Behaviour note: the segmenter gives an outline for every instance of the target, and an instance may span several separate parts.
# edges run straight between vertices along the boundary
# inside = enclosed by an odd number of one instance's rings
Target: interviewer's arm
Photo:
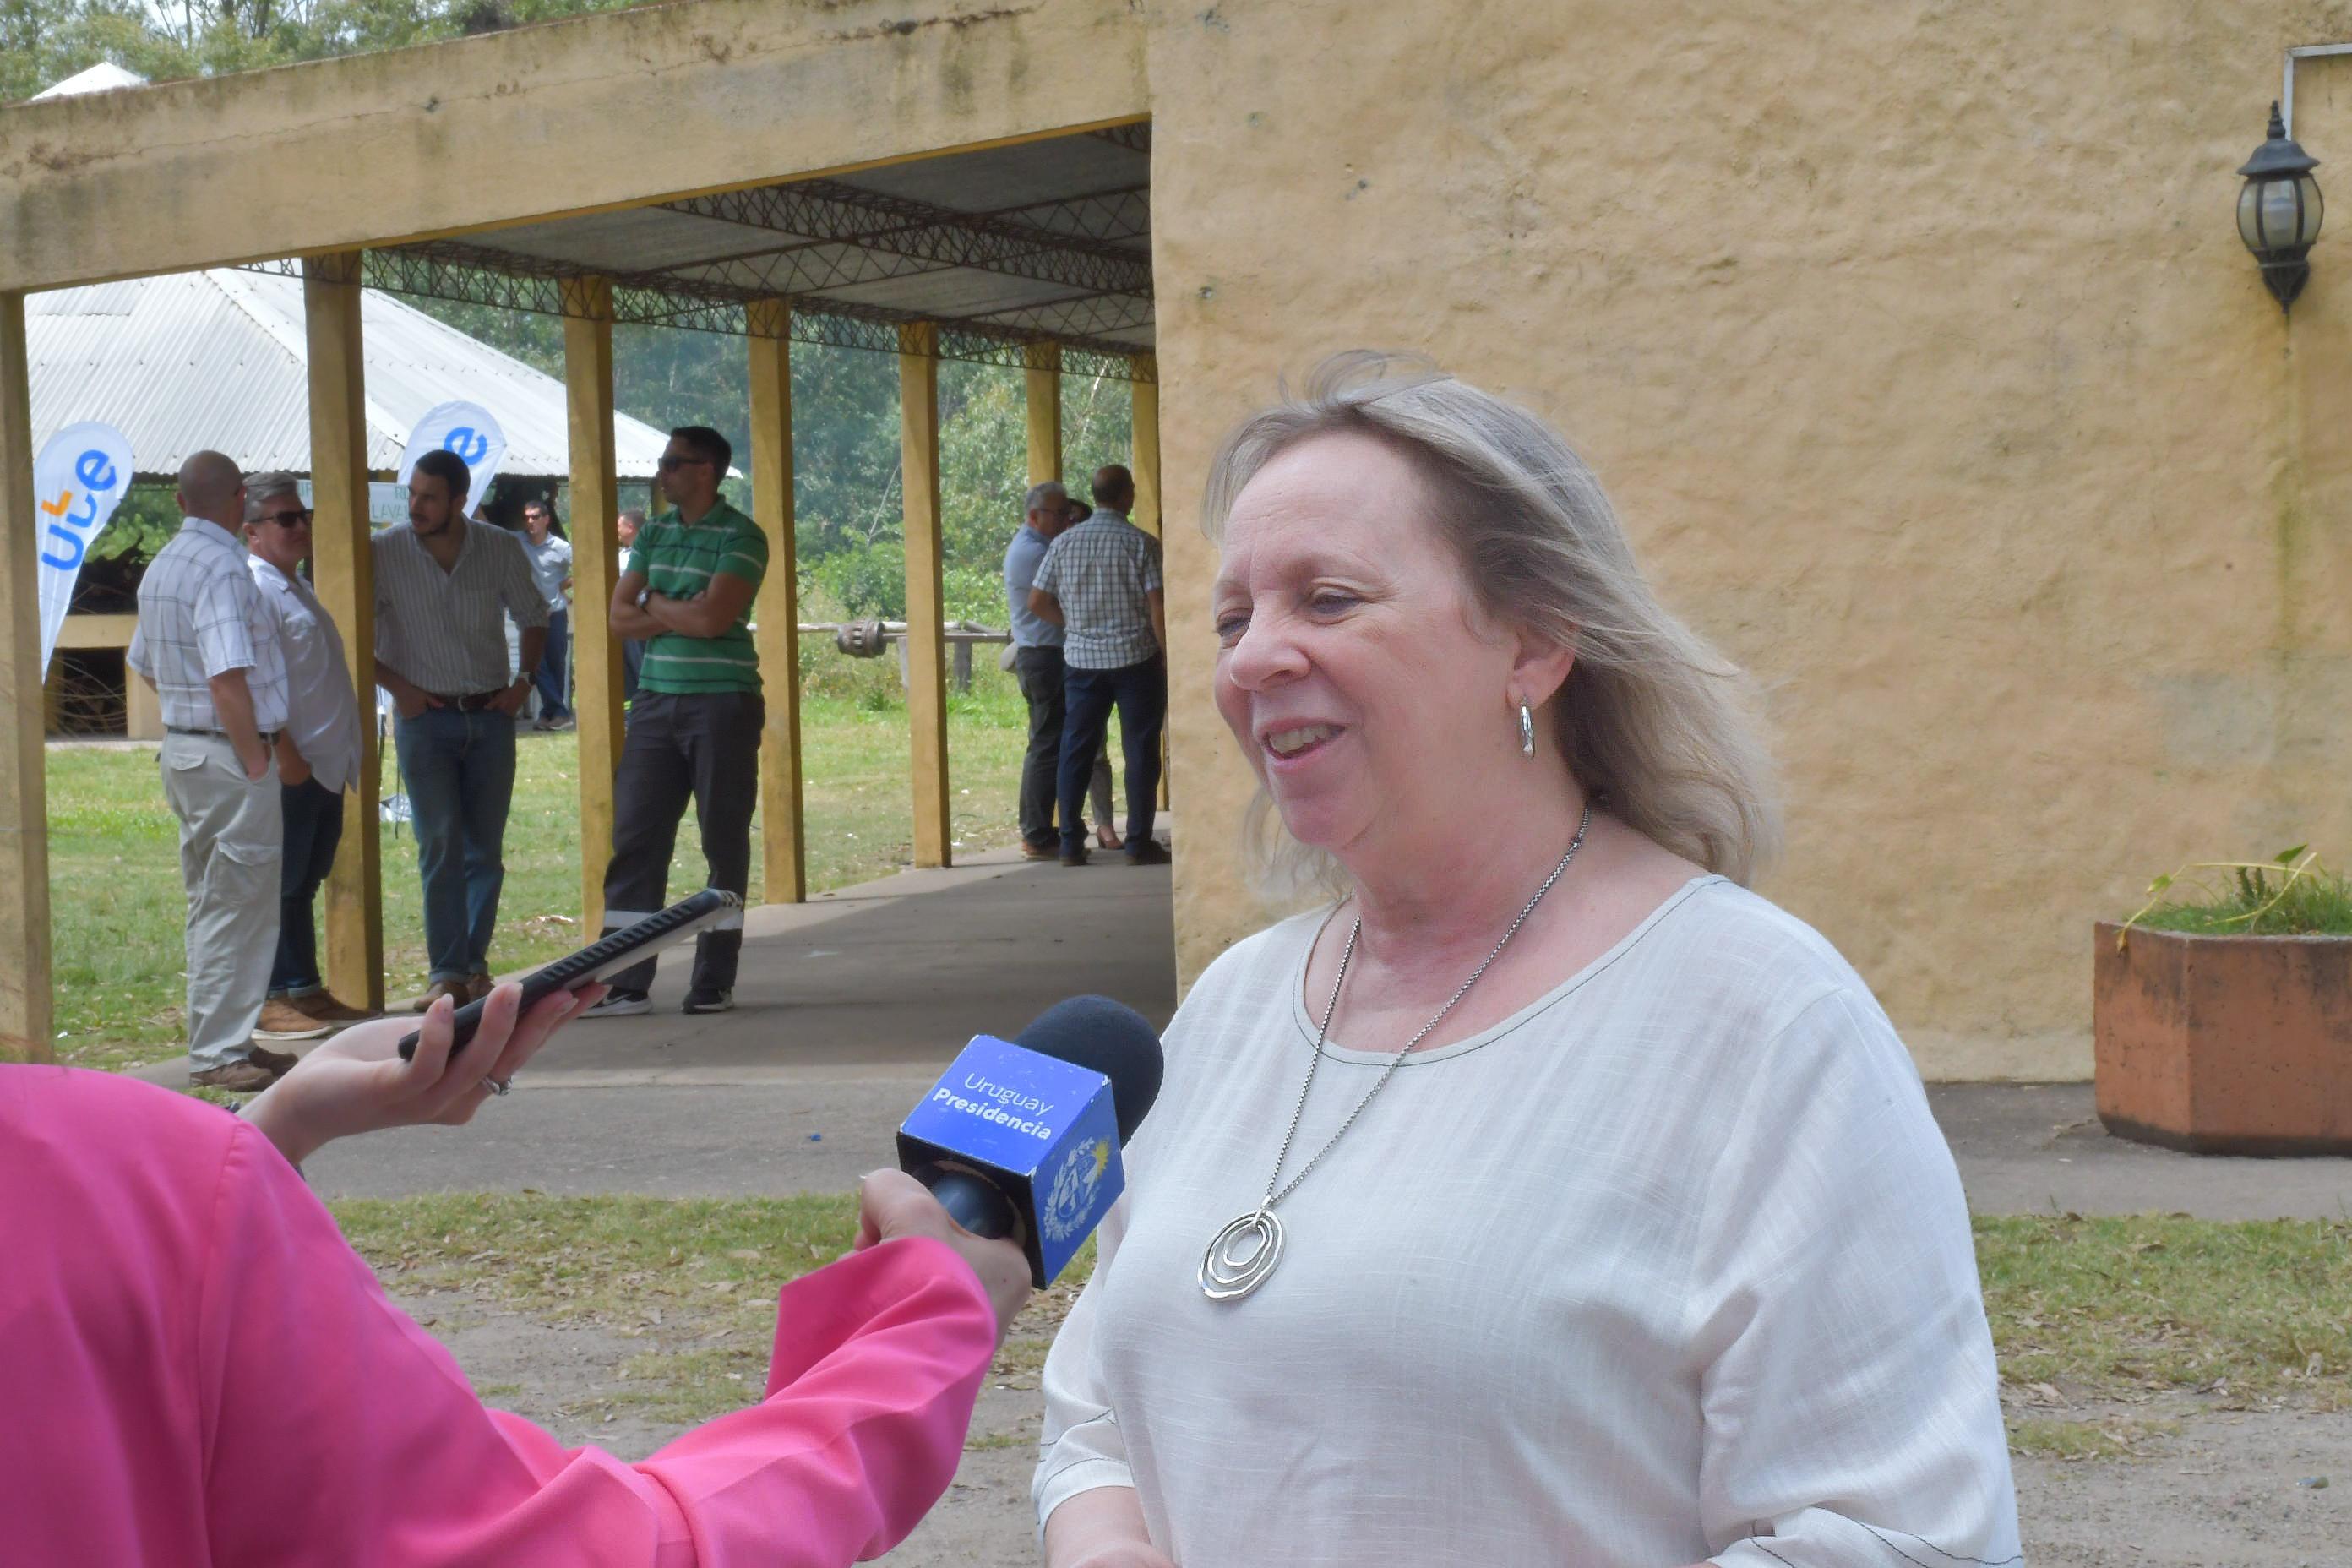
[[[189,1281],[193,1321],[186,1363],[203,1414],[203,1468],[212,1560],[258,1568],[328,1563],[433,1563],[444,1568],[833,1568],[887,1551],[946,1488],[959,1460],[973,1399],[994,1351],[999,1318],[971,1268],[947,1245],[920,1236],[891,1240],[784,1287],[767,1398],[696,1428],[636,1466],[593,1447],[570,1449],[523,1418],[483,1407],[449,1353],[391,1302],[317,1199],[254,1129],[238,1128],[220,1179],[215,1234],[202,1279]]]

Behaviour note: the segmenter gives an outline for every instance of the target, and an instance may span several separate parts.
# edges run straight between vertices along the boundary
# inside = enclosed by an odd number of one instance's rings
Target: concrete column
[[[1131,521],[1155,537],[1163,537],[1156,360],[1150,353],[1131,356],[1131,469],[1137,491]],[[1171,732],[1173,717],[1162,728],[1160,780],[1157,791],[1157,805],[1163,810],[1170,805]]]
[[[1155,355],[1144,353],[1132,356],[1131,403],[1131,457],[1129,465],[1137,489],[1130,521],[1157,538],[1162,534],[1158,386]]]
[[[1061,351],[1057,343],[1033,343],[1024,346],[1025,402],[1027,438],[1027,484],[1033,486],[1061,479]]]
[[[0,290],[0,540],[16,568],[0,571],[0,1058],[45,1063],[54,1058],[54,1010],[51,982],[50,900],[46,832],[45,720],[37,560],[40,530],[34,490],[25,295]]]
[[[580,278],[562,281],[571,515],[568,524],[573,544],[572,652],[578,741],[583,932],[593,933],[604,922],[603,882],[613,846],[615,777],[624,734],[625,689],[620,645],[609,629],[609,608],[617,579],[617,489],[613,372],[613,307],[610,283],[602,278]]]
[[[906,572],[914,865],[936,868],[950,864],[949,780],[945,718],[945,657],[939,448],[937,326],[927,322],[903,325],[899,328],[903,489]]]
[[[362,721],[362,766],[343,801],[345,826],[327,889],[325,974],[331,992],[352,1005],[379,1010],[384,1004],[379,788],[380,770],[373,657],[373,595],[362,323],[361,252],[345,252],[307,259],[303,264],[313,499],[313,574],[316,591],[343,639]]]
[[[752,487],[755,518],[769,541],[769,563],[754,605],[754,637],[762,672],[767,711],[760,757],[764,902],[798,904],[807,898],[798,654],[793,440],[789,341],[790,308],[783,299],[753,300],[748,310]]]

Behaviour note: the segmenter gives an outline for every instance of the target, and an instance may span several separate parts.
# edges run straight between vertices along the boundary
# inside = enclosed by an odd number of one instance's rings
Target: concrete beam
[[[304,293],[313,487],[313,568],[319,597],[342,637],[362,721],[362,764],[344,800],[344,829],[328,886],[326,975],[331,992],[353,1005],[380,1010],[384,1001],[378,736],[373,656],[373,584],[359,252],[311,258],[304,267]]]
[[[769,539],[769,562],[754,605],[754,634],[766,701],[766,721],[760,747],[764,903],[801,903],[807,898],[800,706],[793,451],[788,303],[782,300],[754,301],[748,311],[754,518]]]
[[[568,279],[563,286],[571,508],[573,545],[573,662],[578,745],[583,931],[596,932],[604,922],[603,882],[613,847],[615,782],[623,739],[625,689],[620,645],[610,632],[609,609],[617,580],[617,490],[613,365],[613,306],[609,283],[600,278]]]
[[[24,295],[0,291],[0,545],[22,569],[0,572],[0,1058],[42,1062],[53,1059],[54,1008],[51,988],[50,904],[46,836],[45,722],[37,574],[33,568],[40,530],[34,492],[27,344]]]
[[[727,190],[1138,119],[1150,112],[1144,63],[1145,16],[1126,0],[1034,0],[1015,8],[987,0],[858,0],[803,7],[759,0],[706,0],[613,12],[436,45],[0,109],[0,289],[40,288],[475,232],[512,223]],[[658,102],[661,134],[613,104]]]
[[[914,864],[919,868],[950,865],[949,777],[945,718],[946,684],[939,439],[937,328],[926,322],[900,327],[900,381],[909,720],[910,723]]]

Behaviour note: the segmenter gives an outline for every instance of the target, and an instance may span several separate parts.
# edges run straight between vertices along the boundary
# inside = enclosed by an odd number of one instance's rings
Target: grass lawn
[[[47,768],[58,1060],[111,1069],[166,1058],[181,1048],[184,898],[176,861],[176,825],[163,799],[152,747],[50,749]],[[811,892],[879,878],[910,863],[909,726],[893,679],[845,694],[811,694],[803,700],[803,781]],[[491,961],[501,972],[555,959],[581,943],[576,738],[525,731],[519,737],[517,785],[505,843],[507,875]],[[950,836],[959,848],[973,850],[1014,843],[1018,771],[1025,742],[1025,710],[1011,678],[982,658],[970,694],[950,699]],[[426,970],[414,837],[404,825],[382,827],[387,994],[396,997],[422,990]],[[674,897],[705,885],[706,871],[688,811],[670,879]],[[762,897],[761,867],[755,853],[750,891],[754,903]],[[383,791],[395,788],[387,759]]]
[[[2009,1402],[2026,1412],[2010,1428],[2018,1451],[2065,1458],[2125,1457],[2171,1425],[2162,1420],[2069,1419],[2074,1405],[2151,1403],[2158,1395],[2192,1394],[2212,1407],[2344,1409],[2352,1398],[2352,1224],[2338,1222],[2219,1223],[2153,1216],[2124,1219],[1978,1218],[1974,1227],[1985,1296]],[[764,1374],[778,1285],[840,1253],[855,1232],[850,1196],[684,1201],[629,1197],[554,1198],[527,1194],[347,1201],[332,1205],[347,1234],[391,1288],[410,1295],[450,1290],[553,1323],[586,1323],[648,1345],[626,1364],[627,1401],[656,1418],[681,1423],[709,1418],[754,1396]],[[1090,1249],[1018,1324],[999,1362],[996,1381],[1032,1385],[1052,1332],[1092,1265]]]

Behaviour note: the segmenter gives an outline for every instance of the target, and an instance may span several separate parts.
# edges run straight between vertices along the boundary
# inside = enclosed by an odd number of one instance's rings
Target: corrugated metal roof
[[[247,469],[310,470],[303,287],[298,279],[223,268],[37,294],[26,300],[34,445],[73,421],[96,418],[123,430],[142,474],[173,474],[190,454],[206,448],[225,452]],[[569,473],[567,398],[562,383],[377,290],[367,290],[362,300],[369,465],[379,471],[395,469],[413,425],[435,405],[458,396],[480,404],[497,416],[509,443],[503,473],[562,477]],[[615,416],[619,477],[652,478],[667,437],[640,420]]]

